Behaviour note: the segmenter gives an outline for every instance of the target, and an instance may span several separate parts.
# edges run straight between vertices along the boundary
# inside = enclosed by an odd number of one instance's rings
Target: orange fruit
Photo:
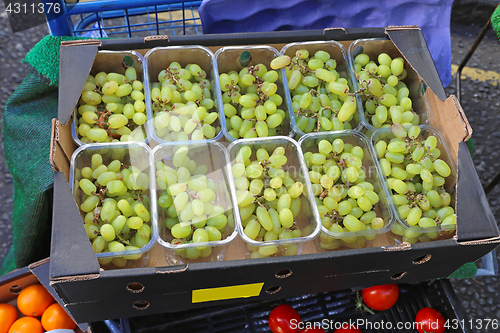
[[[48,331],[56,329],[75,329],[76,324],[63,308],[62,306],[57,303],[54,303],[47,308],[42,315],[41,320],[42,325],[45,330]]]
[[[44,333],[43,328],[39,320],[33,317],[22,317],[15,321],[10,328],[8,332],[9,333]]]
[[[20,312],[27,316],[39,317],[51,304],[55,302],[55,301],[51,294],[40,284],[35,284],[27,287],[21,291],[17,298],[17,306]]]
[[[9,329],[11,326],[16,320],[18,316],[17,311],[15,307],[9,304],[5,303],[1,303],[0,306],[0,333],[8,333]]]

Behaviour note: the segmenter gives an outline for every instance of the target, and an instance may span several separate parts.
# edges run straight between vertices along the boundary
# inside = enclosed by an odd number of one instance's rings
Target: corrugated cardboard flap
[[[64,125],[54,118],[52,121],[52,129],[50,147],[50,154],[49,158],[52,170],[55,172],[59,171],[64,173],[68,181],[69,179],[70,164],[72,153],[77,149],[76,145],[72,139],[71,131],[72,129],[72,122]]]
[[[94,42],[88,40],[76,42],[66,43],[61,45],[60,50],[59,81],[59,90],[58,119],[62,124],[67,124],[71,118],[74,109],[78,102],[84,85],[91,70],[97,52],[100,45],[100,41]]]
[[[456,208],[457,212],[457,220],[464,221],[468,223],[460,223],[457,227],[457,238],[459,242],[477,241],[484,242],[492,239],[491,235],[500,235],[494,216],[489,206],[488,201],[482,187],[478,186],[480,181],[475,168],[467,146],[465,142],[459,143],[458,157],[458,175],[456,200],[459,203]],[[474,223],[474,221],[489,221],[489,223]],[[471,209],[471,207],[477,207],[481,209]]]
[[[473,130],[463,110],[455,96],[452,95],[442,102],[431,89],[427,89],[426,92],[428,99],[431,112],[431,120],[430,124],[440,132],[446,141],[450,150],[451,155],[455,160],[455,165],[458,155],[458,144],[461,142],[467,141],[472,135]]]
[[[418,26],[390,26],[385,29],[387,35],[405,58],[412,67],[424,80],[439,98],[439,99],[444,100],[446,99],[446,94],[442,85],[440,77],[433,61],[431,66],[428,61],[432,58],[424,37]],[[405,50],[404,53],[400,50]],[[417,31],[421,33],[414,33]]]
[[[52,228],[51,251],[50,276],[52,280],[74,276],[99,276],[100,266],[91,246],[84,228],[82,219],[68,183],[63,173],[59,172],[54,172],[54,198],[53,221],[64,221],[64,223],[59,223],[57,228]]]
[[[166,40],[168,43],[169,39],[168,35],[155,35],[153,36],[148,36],[144,38],[144,42],[146,42],[158,40]]]

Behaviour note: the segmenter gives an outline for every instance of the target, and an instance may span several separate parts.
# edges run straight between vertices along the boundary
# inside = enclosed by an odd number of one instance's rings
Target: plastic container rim
[[[317,223],[320,221],[319,214],[316,204],[312,202],[312,198],[314,198],[311,185],[306,173],[307,168],[304,161],[301,148],[295,140],[287,136],[276,136],[272,137],[268,137],[249,139],[238,139],[230,143],[227,149],[227,172],[229,176],[229,181],[234,204],[233,209],[239,235],[246,243],[254,246],[283,245],[287,245],[297,243],[301,243],[313,240],[318,236],[321,230],[321,223]],[[309,235],[301,237],[282,240],[264,241],[258,241],[250,239],[244,232],[244,228],[243,228],[237,199],[235,185],[233,179],[232,169],[230,155],[231,150],[235,147],[241,145],[250,144],[252,145],[261,143],[263,144],[267,141],[273,141],[276,140],[286,140],[296,148],[296,153],[300,156],[297,156],[301,171],[304,175],[304,180],[308,197],[307,199],[311,207],[315,228]]]
[[[232,137],[227,129],[225,115],[223,107],[222,96],[222,91],[221,91],[219,78],[220,74],[218,70],[217,59],[224,51],[229,50],[240,50],[263,49],[267,49],[274,53],[277,58],[280,54],[278,50],[271,46],[262,44],[262,45],[233,46],[224,46],[218,49],[215,53],[214,58],[214,62],[217,69],[217,79],[218,87],[217,94],[220,114],[220,118],[223,119],[224,126],[222,126],[222,120],[221,121],[222,131],[227,141],[232,142],[239,139]],[[284,102],[288,103],[287,93],[288,87],[285,73],[283,68],[279,70],[279,74],[283,84],[283,88],[285,96],[282,96]],[[291,119],[288,120],[290,127],[289,132],[287,136],[291,138],[293,137],[295,133],[292,126]],[[269,136],[263,138],[275,138],[279,136]],[[287,110],[289,107],[287,104]],[[284,122],[287,119],[283,119]]]
[[[301,148],[304,141],[309,140],[316,139],[323,136],[338,137],[355,136],[363,141],[369,153],[371,162],[375,168],[378,179],[380,183],[381,189],[387,201],[389,201],[390,197],[386,187],[383,182],[384,182],[377,160],[375,156],[373,148],[368,137],[358,130],[341,130],[343,131],[329,132],[309,133],[300,138],[298,142]],[[381,234],[390,231],[395,222],[393,209],[389,202],[386,202],[389,218],[387,223],[382,228],[360,231],[355,231],[340,233],[334,233],[324,227],[320,220],[322,231],[329,236],[335,238],[340,239],[350,237],[357,237],[375,235]]]
[[[383,175],[378,156],[377,159],[377,166],[381,175],[382,175],[384,181],[383,185],[389,194],[389,203],[393,211],[394,216],[398,223],[406,229],[409,229],[415,232],[427,233],[431,232],[448,231],[456,230],[457,225],[450,225],[444,228],[439,225],[436,227],[425,227],[412,226],[402,219],[393,201],[393,196],[392,192],[387,185],[387,178],[384,174]],[[450,168],[452,173],[457,179],[458,172],[454,160],[450,156],[449,149],[446,142],[440,132],[435,128],[429,125],[418,125],[421,129],[421,131],[430,131],[432,135],[436,136],[438,140],[438,144],[442,145],[445,151],[440,153],[446,155],[451,165]],[[370,141],[373,147],[375,147],[375,139],[384,133],[391,133],[391,128],[380,128],[371,135]],[[455,199],[455,207],[453,207],[456,215],[456,196]],[[454,186],[456,192],[456,183]],[[407,129],[411,127],[404,127]]]
[[[226,149],[220,142],[205,142],[194,141],[182,144],[182,142],[168,143],[167,142],[157,145],[152,151],[153,163],[157,154],[162,148],[173,148],[181,145],[186,146],[193,146],[212,145],[219,149],[224,157],[223,166],[225,175],[228,179],[227,187],[229,200],[232,206],[234,207],[233,198],[228,174],[227,170],[228,160]],[[236,225],[235,225],[230,235],[220,241],[212,241],[200,243],[193,243],[174,245],[166,241],[161,236],[157,236],[158,244],[165,248],[172,250],[178,250],[190,248],[223,246],[228,244],[234,240],[237,237],[238,233]],[[157,193],[156,182],[155,184],[154,196],[155,208],[157,204]],[[155,218],[159,221],[159,215]],[[156,171],[155,162],[153,166]],[[158,209],[156,209],[156,213],[159,214]],[[233,212],[233,221],[235,218]]]
[[[349,79],[353,89],[356,91],[358,86],[354,84],[355,78],[353,72],[353,67],[349,58],[347,49],[340,43],[334,40],[325,40],[323,41],[318,41],[296,42],[289,43],[284,46],[280,51],[280,55],[286,55],[286,51],[290,48],[294,46],[306,45],[323,44],[331,44],[339,48],[343,56],[343,60],[345,61],[345,65],[348,72]],[[295,115],[292,106],[292,99],[291,94],[288,88],[287,80],[283,80],[286,81],[286,87],[287,89],[286,94],[288,105],[288,111],[290,116],[290,120],[293,130],[295,134],[301,137],[310,133],[306,133],[299,129],[295,120]],[[356,94],[357,111],[360,117],[358,125],[351,130],[356,130],[361,131],[363,124],[361,114],[363,111],[362,107],[360,104],[360,99],[358,98],[358,94]],[[339,132],[337,131],[326,131],[329,132]]]
[[[155,132],[153,121],[153,111],[152,107],[150,86],[151,86],[149,70],[145,78],[148,82],[147,87],[148,88],[145,94],[145,99],[147,99],[146,105],[148,112],[151,116],[148,122],[148,129],[151,139],[160,144],[167,143],[185,144],[192,143],[203,144],[203,143],[220,141],[223,136],[223,129],[225,126],[225,120],[221,119],[219,110],[214,112],[219,112],[219,121],[221,128],[220,132],[212,139],[180,141],[167,141],[160,138]],[[197,49],[206,53],[210,56],[214,74],[214,78],[213,78],[216,91],[214,93],[213,99],[217,98],[217,91],[220,90],[219,85],[217,63],[216,65],[214,54],[209,48],[201,45],[187,45],[183,46],[176,46],[154,47],[147,52],[144,57],[147,66],[149,58],[153,53],[160,51],[165,51],[177,49]],[[214,108],[216,102],[214,99]]]
[[[145,150],[148,156],[148,160],[149,170],[148,174],[149,180],[149,191],[150,205],[149,210],[151,218],[152,233],[150,241],[145,245],[139,249],[135,250],[128,250],[117,252],[107,252],[95,253],[98,259],[120,257],[129,255],[142,254],[150,250],[157,241],[158,237],[158,222],[156,218],[157,214],[156,209],[156,197],[154,196],[155,192],[153,189],[155,189],[154,178],[152,172],[152,153],[150,147],[146,144],[142,142],[132,142],[127,144],[123,143],[122,144],[116,143],[107,145],[103,144],[98,145],[92,144],[86,144],[79,147],[75,150],[71,157],[69,182],[72,193],[74,196],[74,183],[75,163],[80,153],[86,150],[108,149],[122,149],[137,148],[141,148]]]
[[[354,54],[355,50],[359,45],[361,43],[366,43],[387,41],[391,41],[390,37],[379,37],[377,38],[363,38],[354,40],[349,46],[348,51],[348,58],[350,65],[351,72],[353,76],[353,84],[356,91],[359,90],[359,83],[354,74],[355,72]],[[374,132],[379,129],[375,127],[369,123],[365,116],[365,110],[362,101],[361,95],[359,93],[357,94],[360,112],[360,120],[362,125],[370,132]],[[431,123],[432,112],[428,98],[427,94],[424,93],[423,98],[425,98],[426,104],[426,108],[423,113],[427,115],[426,122],[417,126],[428,125]],[[398,49],[406,63],[413,69],[410,63]],[[420,80],[424,85],[425,82],[421,77]]]
[[[104,142],[88,143],[84,143],[78,138],[77,129],[76,131],[77,124],[77,120],[78,108],[76,104],[73,113],[72,129],[71,131],[73,140],[78,147],[86,145],[110,145],[136,143],[144,143],[148,144],[151,138],[150,137],[149,125],[144,126],[144,131],[146,132],[146,136],[145,140],[141,141],[128,141]],[[149,87],[147,77],[148,70],[147,65],[145,59],[141,54],[136,51],[132,50],[115,51],[107,50],[98,50],[97,53],[104,54],[131,54],[137,57],[141,64],[143,80],[142,80],[145,99],[147,98],[146,91],[149,91]],[[148,104],[145,101],[146,105],[146,115],[148,119],[147,122],[149,124],[151,117],[150,111],[147,107]],[[92,68],[89,70],[92,71]]]

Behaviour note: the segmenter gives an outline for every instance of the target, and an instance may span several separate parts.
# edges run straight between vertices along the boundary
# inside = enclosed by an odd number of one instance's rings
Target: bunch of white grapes
[[[318,141],[316,146],[310,147],[304,155],[305,162],[309,170],[309,178],[312,184],[315,199],[321,219],[322,225],[332,233],[337,234],[339,237],[331,237],[325,233],[321,234],[320,246],[325,249],[336,249],[343,245],[354,247],[363,246],[367,239],[374,239],[375,233],[362,237],[342,235],[351,232],[363,232],[384,227],[386,222],[381,215],[381,210],[375,209],[380,201],[379,194],[380,187],[375,188],[373,184],[366,180],[365,166],[363,162],[366,153],[361,146],[346,143],[340,138],[332,140],[323,139]]]
[[[226,119],[226,125],[228,133],[235,139],[244,138],[252,138],[274,136],[280,134],[282,125],[286,117],[285,111],[279,108],[283,104],[283,99],[278,92],[278,85],[279,73],[273,69],[269,70],[261,63],[254,66],[245,67],[238,72],[234,71],[220,74],[219,79],[222,96],[223,108]]]
[[[409,96],[410,92],[407,86],[403,81],[407,76],[407,70],[404,68],[405,62],[403,58],[399,57],[393,59],[386,53],[380,53],[377,58],[378,64],[370,58],[367,54],[361,53],[355,57],[354,61],[355,69],[355,74],[359,83],[360,91],[364,104],[365,117],[370,124],[376,128],[387,127],[393,124],[399,123],[406,127],[414,125],[419,125],[421,120],[419,115],[413,111],[413,103]]]
[[[173,156],[171,168],[161,161],[156,163],[156,181],[161,191],[158,198],[159,209],[162,213],[161,218],[170,236],[172,245],[191,244],[200,244],[200,246],[177,249],[176,253],[182,257],[194,260],[207,257],[212,253],[212,247],[203,245],[203,243],[221,241],[226,235],[229,230],[228,217],[232,219],[226,207],[219,205],[223,200],[218,197],[219,191],[216,183],[206,176],[208,169],[206,165],[197,165],[195,161],[188,156],[189,149],[184,145],[178,149]]]
[[[137,250],[149,243],[152,234],[151,217],[149,210],[150,200],[146,192],[149,188],[149,176],[134,166],[127,166],[122,163],[119,158],[113,160],[108,163],[104,163],[102,154],[96,153],[91,156],[91,165],[83,167],[79,172],[79,178],[75,185],[78,190],[77,194],[81,199],[80,210],[84,217],[84,226],[95,253],[119,252]],[[142,254],[133,254],[112,258],[102,258],[98,261],[103,265],[112,263],[120,267],[126,266],[127,260],[135,260],[140,258]]]
[[[96,143],[136,141],[142,141],[146,139],[144,129],[140,127],[147,121],[146,106],[144,101],[143,84],[137,77],[137,73],[134,67],[128,67],[124,74],[99,72],[95,76],[89,75],[82,91],[77,114],[76,125],[76,131],[79,139],[84,143]]]
[[[297,126],[304,133],[344,130],[356,127],[359,122],[359,118],[356,113],[357,107],[355,95],[351,90],[345,77],[341,77],[336,69],[337,65],[336,59],[331,59],[329,52],[320,50],[311,55],[307,49],[297,50],[289,65],[285,68],[288,81],[288,87],[292,96],[292,106]]]
[[[408,129],[399,124],[392,127],[393,139],[383,138],[379,139],[375,146],[382,172],[387,178],[387,185],[393,196],[393,201],[401,219],[411,226],[437,230],[441,227],[445,229],[455,229],[457,216],[453,207],[453,197],[445,188],[446,179],[451,175],[451,168],[444,160],[440,158],[443,153],[437,146],[439,142],[436,136],[430,134],[424,139],[421,135],[421,127],[415,126]],[[438,231],[420,232],[414,228],[406,229],[398,226],[392,231],[402,236],[404,241],[411,243],[428,241],[439,236]]]
[[[189,64],[184,68],[177,62],[172,62],[168,67],[160,72],[158,76],[158,82],[153,83],[151,89],[151,98],[153,114],[153,125],[155,133],[159,138],[165,141],[196,141],[214,138],[220,131],[217,120],[219,116],[217,110],[214,106],[214,101],[211,92],[212,87],[205,71],[198,64]]]
[[[283,147],[277,147],[271,154],[264,148],[257,149],[253,154],[251,146],[242,146],[237,153],[232,169],[240,217],[245,235],[249,238],[263,243],[272,241],[298,238],[302,236],[302,232],[298,227],[296,220],[301,210],[304,186],[302,182],[296,181],[293,173],[286,171],[287,158]],[[250,258],[259,258],[277,255],[295,255],[298,251],[298,244],[253,246],[249,245],[251,252]]]

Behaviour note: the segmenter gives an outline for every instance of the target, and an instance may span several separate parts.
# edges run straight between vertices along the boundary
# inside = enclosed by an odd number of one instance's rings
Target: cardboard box
[[[277,298],[396,282],[409,283],[448,276],[463,264],[477,260],[498,246],[500,234],[477,175],[468,149],[464,141],[470,137],[472,131],[460,105],[454,96],[447,98],[419,27],[389,27],[368,29],[340,29],[173,37],[161,36],[123,40],[88,41],[63,43],[61,47],[59,118],[53,120],[51,162],[54,169],[54,200],[50,274],[51,284],[78,322],[89,322],[107,319],[177,311],[197,307]],[[391,40],[421,76],[428,87],[426,94],[433,111],[432,125],[442,133],[458,166],[457,201],[458,229],[454,237],[433,242],[393,246],[385,234],[378,236],[368,248],[320,252],[312,244],[304,249],[300,256],[245,260],[245,245],[239,237],[232,242],[224,261],[191,263],[182,265],[170,266],[166,263],[164,250],[156,245],[148,254],[148,265],[144,267],[130,267],[125,269],[105,270],[100,267],[84,229],[82,220],[68,183],[69,165],[75,146],[71,134],[71,116],[98,49],[117,50],[135,50],[143,54],[153,47],[175,45],[204,45],[215,51],[220,47],[230,45],[269,45],[279,50],[287,43],[314,40],[337,40],[347,47],[354,39],[386,36]]]
[[[49,274],[49,260],[45,259],[38,262],[36,262],[28,266],[15,270],[5,275],[0,278],[0,303],[7,303],[16,306],[16,298],[23,289],[31,285],[38,284],[42,284],[56,300],[60,304],[64,306],[64,304],[50,285]],[[88,324],[84,323],[81,323],[73,330],[77,333],[90,332]]]
[[[409,327],[424,304],[440,312],[449,323],[457,323],[447,329],[447,333],[466,333],[471,331],[463,324],[466,320],[465,313],[457,297],[449,280],[442,279],[431,282],[424,282],[413,284],[399,284],[400,291],[397,303],[389,311],[378,311],[373,314],[356,309],[356,291],[348,290],[342,290],[267,301],[255,301],[242,304],[236,307],[230,304],[176,312],[128,318],[126,320],[131,332],[151,333],[156,332],[182,333],[193,332],[217,332],[246,333],[269,332],[268,317],[273,308],[280,304],[288,304],[294,307],[301,316],[304,323],[320,325],[325,331],[332,332],[342,324],[348,322],[355,323],[362,332],[407,333],[415,333]],[[93,322],[90,327],[94,328]]]

